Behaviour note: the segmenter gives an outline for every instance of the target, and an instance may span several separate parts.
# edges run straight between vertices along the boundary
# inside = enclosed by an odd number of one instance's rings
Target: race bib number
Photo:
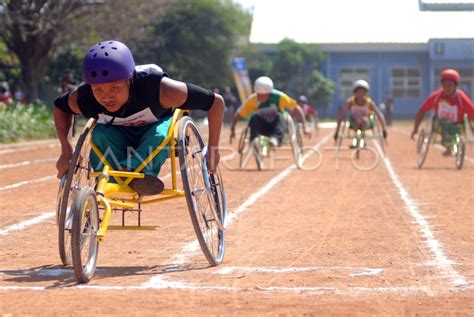
[[[452,106],[446,103],[442,102],[441,102],[438,109],[438,116],[439,118],[450,122],[453,123],[457,122],[458,114],[458,107],[456,106]]]
[[[273,104],[269,107],[259,109],[257,113],[261,116],[267,120],[271,120],[278,116],[278,112],[277,107]]]
[[[361,106],[353,105],[351,108],[351,113],[354,118],[356,118],[367,117],[369,114],[369,109],[367,105],[363,106]]]
[[[131,115],[125,118],[115,117],[109,115],[103,114],[99,114],[98,121],[96,122],[104,124],[108,124],[112,122],[112,125],[127,126],[133,127],[134,126],[141,126],[146,125],[157,122],[158,118],[153,114],[150,108],[146,108],[146,109]]]

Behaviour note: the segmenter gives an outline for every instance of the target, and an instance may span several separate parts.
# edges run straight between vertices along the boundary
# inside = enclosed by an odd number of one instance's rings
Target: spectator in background
[[[62,94],[63,93],[72,91],[79,84],[74,78],[74,76],[71,70],[67,69],[63,74],[59,80],[58,91],[58,92]]]
[[[239,105],[238,106],[238,101],[236,97],[232,92],[230,87],[225,87],[224,92],[222,96],[224,99],[226,107],[225,109],[224,118],[224,125],[228,126],[231,123],[233,115],[236,109]]]
[[[21,88],[20,84],[16,84],[15,87],[14,94],[13,92],[14,100],[19,103],[24,104],[26,103],[26,100],[25,95],[22,89]]]
[[[7,104],[11,99],[10,95],[6,88],[2,85],[1,87],[0,85],[0,102]]]
[[[60,76],[58,87],[58,92],[61,94],[67,93],[72,91],[77,87],[79,83],[74,79],[74,76],[71,70],[67,69],[66,69],[61,77]],[[78,115],[74,115],[73,118],[73,122],[71,132],[73,137],[76,135]]]
[[[385,101],[380,104],[380,109],[385,112],[385,117],[387,125],[390,126],[392,122],[393,112],[394,102],[393,98],[391,94],[387,94],[386,97]]]

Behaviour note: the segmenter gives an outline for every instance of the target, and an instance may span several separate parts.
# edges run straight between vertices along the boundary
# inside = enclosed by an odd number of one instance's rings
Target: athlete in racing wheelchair
[[[231,141],[235,136],[235,128],[238,121],[242,118],[246,118],[250,116],[248,127],[242,131],[242,133],[239,144],[239,151],[241,155],[241,168],[243,167],[243,162],[242,157],[245,157],[245,148],[252,150],[256,157],[258,168],[262,169],[263,156],[272,151],[270,150],[281,146],[284,142],[286,134],[288,143],[292,146],[294,156],[298,166],[301,157],[302,145],[298,140],[297,133],[297,128],[289,113],[285,109],[297,111],[303,124],[304,135],[311,136],[311,131],[307,126],[305,117],[302,108],[297,105],[296,101],[281,91],[274,89],[273,82],[269,77],[263,76],[256,79],[254,86],[255,93],[250,96],[240,107],[236,112],[231,123]]]
[[[112,209],[122,208],[122,212],[138,211],[138,227],[133,229],[147,229],[140,224],[141,205],[186,196],[188,207],[201,248],[211,265],[218,265],[223,259],[223,228],[226,210],[222,179],[218,170],[219,156],[219,141],[224,109],[223,98],[209,90],[190,84],[171,79],[156,65],[135,66],[132,54],[126,45],[118,41],[111,40],[101,42],[91,47],[85,55],[83,69],[84,82],[75,89],[56,98],[54,110],[54,119],[61,146],[61,154],[56,165],[61,182],[58,197],[59,252],[64,265],[73,264],[77,282],[88,282],[94,273],[97,257],[98,243],[104,239]],[[209,139],[206,147],[193,120],[186,116],[186,110],[198,109],[208,111],[209,129]],[[81,114],[89,120],[73,151],[68,135],[73,114]],[[172,172],[172,189],[165,189],[162,181],[157,177],[163,164],[170,156]],[[177,189],[175,159],[177,152],[179,157],[184,190]],[[146,199],[146,195],[159,195],[155,198]],[[122,217],[122,229],[126,228]],[[210,208],[212,216],[207,214]]]
[[[418,137],[417,147],[418,161],[418,167],[422,168],[428,153],[430,143],[435,142],[437,134],[441,136],[441,144],[445,149],[443,156],[455,156],[456,160],[456,168],[462,169],[467,138],[471,133],[471,128],[469,120],[474,120],[474,106],[469,98],[458,86],[460,79],[459,73],[453,69],[447,69],[441,72],[440,79],[442,87],[438,89],[434,92],[424,101],[416,115],[413,130],[411,134],[413,141],[426,112],[434,110],[435,114],[429,122],[427,122],[427,126],[422,128]]]
[[[364,149],[366,145],[365,134],[366,130],[372,130],[373,137],[379,140],[379,144],[383,150],[385,141],[387,136],[385,120],[382,113],[368,95],[370,88],[369,83],[364,80],[356,80],[353,85],[354,96],[350,97],[342,107],[339,115],[336,130],[334,136],[338,149],[342,146],[342,141],[346,132],[349,135],[350,130],[354,132],[350,148],[356,149],[356,153]],[[347,114],[349,114],[347,121],[346,120]]]

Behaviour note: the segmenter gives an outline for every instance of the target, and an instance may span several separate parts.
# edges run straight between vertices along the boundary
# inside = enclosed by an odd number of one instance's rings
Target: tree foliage
[[[0,26],[2,30],[0,37],[10,51],[19,59],[23,81],[26,87],[28,101],[38,98],[38,84],[43,79],[48,63],[50,54],[54,49],[60,43],[64,33],[70,22],[82,16],[88,12],[89,8],[97,3],[91,0],[78,1],[78,0],[67,1],[57,0],[17,0],[11,1],[3,0],[0,4]]]
[[[193,82],[208,87],[228,85],[231,81],[230,66],[231,55],[241,37],[249,34],[251,16],[234,3],[228,0],[201,0],[199,1],[177,1],[174,7],[157,22],[149,26],[146,42],[140,44],[141,49],[136,52],[137,59],[146,62],[154,62],[161,65],[174,78]]]
[[[282,89],[286,90],[294,96],[301,95],[306,95],[311,103],[318,106],[328,106],[334,92],[334,83],[326,78],[318,69],[321,63],[324,59],[324,55],[315,45],[298,43],[290,39],[285,39],[277,44],[274,56],[270,57],[272,61],[269,74],[274,81],[276,87]]]
[[[294,76],[303,76],[305,71],[305,70],[317,67],[324,57],[322,53],[313,45],[298,43],[290,39],[285,39],[277,44],[275,56],[274,56],[271,74],[273,79],[277,85],[282,86],[288,85],[289,75]]]
[[[328,107],[331,103],[331,99],[334,93],[335,87],[335,83],[328,79],[317,69],[313,69],[308,77],[306,81],[303,85],[295,87],[295,95],[306,95],[311,104],[317,107]]]

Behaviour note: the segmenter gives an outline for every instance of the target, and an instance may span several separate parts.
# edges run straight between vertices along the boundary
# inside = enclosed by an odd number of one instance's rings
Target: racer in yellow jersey
[[[350,97],[342,107],[339,115],[334,138],[337,141],[339,128],[341,123],[345,118],[348,112],[350,115],[350,128],[356,130],[361,130],[372,129],[374,126],[375,114],[381,123],[383,131],[383,137],[386,139],[387,135],[385,119],[382,113],[368,95],[370,87],[367,81],[363,80],[358,80],[354,82],[353,87],[354,96]]]
[[[235,127],[239,119],[251,116],[249,121],[250,133],[250,142],[259,135],[264,135],[269,137],[274,146],[281,146],[285,130],[283,115],[285,109],[291,110],[296,110],[302,120],[305,134],[310,136],[310,131],[306,124],[304,113],[302,109],[295,100],[291,98],[283,92],[274,89],[272,80],[268,77],[262,76],[255,81],[254,89],[255,93],[250,96],[240,107],[236,112],[231,123],[231,141],[235,136]]]

